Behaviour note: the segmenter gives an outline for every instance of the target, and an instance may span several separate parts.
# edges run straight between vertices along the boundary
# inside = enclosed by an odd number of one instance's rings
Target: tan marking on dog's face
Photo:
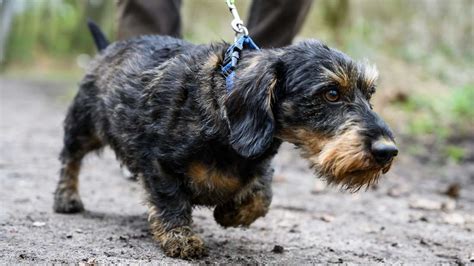
[[[362,78],[364,82],[365,88],[369,89],[375,86],[377,80],[379,75],[378,71],[375,65],[373,65],[365,64],[363,68],[362,67],[363,71]]]
[[[369,186],[376,183],[381,174],[386,172],[390,169],[391,163],[384,166],[378,165],[366,149],[363,138],[358,131],[361,129],[353,125],[342,133],[332,137],[323,135],[318,133],[303,129],[284,130],[277,136],[281,139],[297,145],[302,151],[302,156],[310,161],[312,167],[331,184],[341,185],[344,188],[352,191],[356,191],[364,186]]]
[[[376,67],[367,63],[360,63],[356,66],[352,65],[344,66],[338,65],[334,65],[332,69],[330,69],[323,67],[323,74],[326,78],[328,84],[336,84],[342,93],[350,94],[357,86],[357,82],[359,78],[362,82],[362,87],[358,88],[364,91],[371,90],[375,85],[378,78],[378,72]]]
[[[390,164],[382,167],[376,163],[365,147],[364,141],[359,132],[360,128],[353,126],[341,134],[336,136],[326,143],[319,154],[316,156],[309,158],[319,173],[326,177],[329,183],[340,184],[344,188],[349,190],[356,191],[365,186],[369,186],[377,182],[382,172],[386,172],[390,168]]]
[[[295,129],[285,129],[278,133],[278,137],[283,140],[292,143],[301,148],[303,153],[302,155],[306,158],[319,153],[324,145],[328,141],[328,137],[306,129],[300,128]]]
[[[187,174],[191,179],[194,187],[199,190],[210,191],[237,192],[240,189],[242,185],[238,177],[233,176],[231,173],[224,172],[205,165],[205,164],[198,162],[192,162],[189,167]]]
[[[351,74],[341,66],[339,65],[334,65],[334,69],[333,70],[323,67],[323,72],[327,79],[333,83],[339,84],[338,85],[338,86],[344,89],[350,88],[351,84]]]

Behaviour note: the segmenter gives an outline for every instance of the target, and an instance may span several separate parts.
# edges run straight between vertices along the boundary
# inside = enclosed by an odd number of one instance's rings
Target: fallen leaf
[[[452,198],[456,199],[460,197],[460,191],[461,187],[460,186],[458,183],[452,183],[454,184],[450,184],[447,189],[444,193],[446,195]]]

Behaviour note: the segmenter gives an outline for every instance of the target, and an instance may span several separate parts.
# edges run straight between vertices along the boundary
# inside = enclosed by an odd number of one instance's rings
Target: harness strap
[[[229,47],[226,51],[223,63],[221,70],[222,75],[226,78],[226,88],[227,92],[231,92],[233,88],[233,80],[235,75],[234,71],[238,62],[240,58],[240,54],[244,49],[253,50],[260,50],[260,49],[251,38],[247,35],[243,35],[236,40],[234,44]]]

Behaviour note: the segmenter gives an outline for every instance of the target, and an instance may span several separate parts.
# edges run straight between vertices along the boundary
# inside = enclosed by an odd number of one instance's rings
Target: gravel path
[[[305,163],[289,145],[284,145],[275,161],[274,200],[270,212],[247,229],[222,229],[213,220],[209,209],[196,209],[194,216],[196,230],[202,234],[211,254],[198,262],[225,263],[277,263],[281,264],[338,263],[378,264],[383,263],[431,264],[436,263],[470,264],[474,262],[474,161],[469,159],[461,165],[426,163],[407,155],[401,156],[393,169],[376,188],[352,194],[332,188],[325,188],[309,172]],[[5,79],[0,77],[0,263],[12,264],[49,262],[74,263],[182,263],[187,261],[166,258],[149,234],[140,185],[124,177],[110,150],[106,150],[101,156],[91,155],[86,159],[81,176],[81,194],[87,212],[70,216],[52,213],[52,195],[58,175],[59,164],[57,157],[61,143],[61,125],[68,101],[74,93],[64,84]],[[442,194],[452,183],[461,185],[460,196],[454,199]],[[467,144],[473,146],[473,139]]]

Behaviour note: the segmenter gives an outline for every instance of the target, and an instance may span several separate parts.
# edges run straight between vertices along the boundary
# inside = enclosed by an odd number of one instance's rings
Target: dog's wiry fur
[[[237,67],[233,90],[228,94],[220,68],[228,44],[194,45],[171,37],[147,36],[112,44],[97,57],[81,83],[80,88],[68,112],[65,122],[64,146],[61,156],[63,167],[59,184],[55,194],[55,211],[69,213],[83,210],[78,191],[78,176],[81,160],[87,153],[109,145],[115,152],[119,160],[134,174],[141,178],[147,194],[149,217],[152,233],[167,255],[182,258],[198,257],[205,254],[204,242],[190,228],[192,207],[196,205],[216,206],[213,217],[223,226],[246,226],[267,213],[272,197],[271,186],[272,170],[269,164],[283,141],[288,141],[301,148],[303,156],[309,160],[317,173],[331,182],[352,190],[375,183],[382,172],[389,169],[391,162],[380,164],[372,158],[369,147],[371,141],[382,137],[393,141],[392,133],[384,123],[371,109],[369,101],[374,91],[376,71],[354,62],[347,56],[316,41],[308,41],[280,49],[253,51],[244,51]],[[341,95],[341,102],[329,103],[323,96],[328,89],[337,89]]]

